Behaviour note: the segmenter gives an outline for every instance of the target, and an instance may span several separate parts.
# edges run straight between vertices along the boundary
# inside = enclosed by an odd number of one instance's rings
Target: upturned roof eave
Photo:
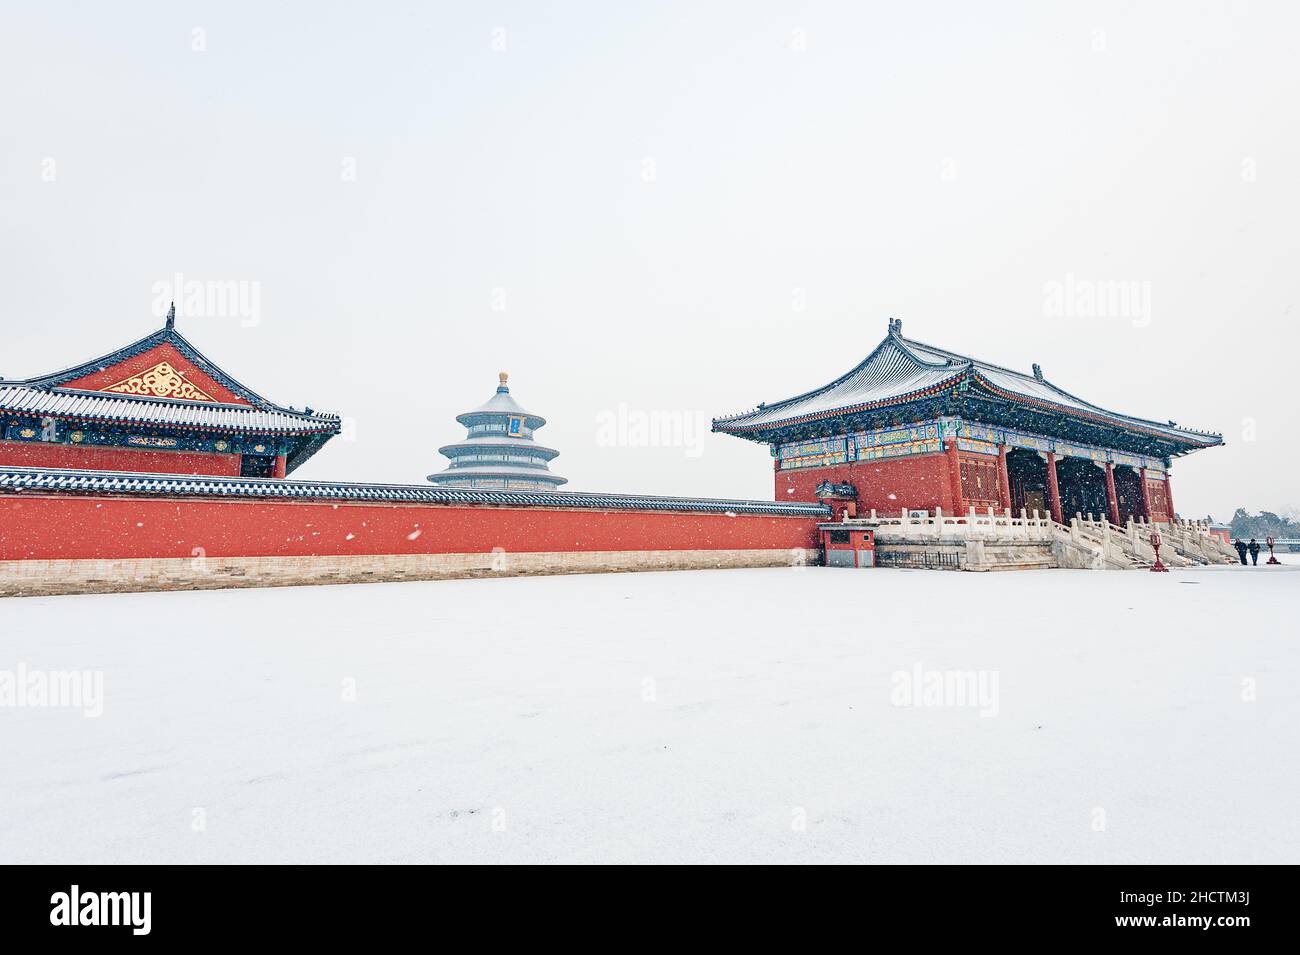
[[[1191,430],[1102,408],[1064,389],[1045,378],[1026,374],[1020,371],[904,337],[899,333],[891,331],[891,335],[919,362],[936,365],[940,363],[927,362],[923,356],[917,354],[916,348],[939,353],[951,360],[964,363],[981,386],[998,393],[1004,393],[1028,404],[1050,406],[1066,414],[1084,418],[1094,415],[1116,426],[1142,429],[1202,447],[1209,447],[1222,444],[1222,436],[1214,433]],[[1001,388],[994,384],[982,373],[981,369],[989,369],[1028,382],[1036,382],[1078,404],[1082,409],[1043,400],[1034,396]]]
[[[1152,427],[1144,427],[1140,419],[1127,419],[1104,413],[1091,413],[998,388],[972,371],[969,378],[995,396],[1031,407],[1043,409],[1064,418],[1073,418],[1095,426],[1099,424],[1175,445],[1171,453],[1180,454],[1223,445],[1222,435],[1174,429],[1151,422]],[[924,400],[960,383],[964,372],[934,389],[880,401],[817,412],[791,418],[745,425],[728,425],[721,421],[715,421],[713,431],[763,443],[770,443],[772,432],[803,424],[851,416],[892,407],[899,407]]]
[[[972,372],[972,380],[996,396],[1031,406],[1046,408],[1064,417],[1071,417],[1169,441],[1185,444],[1194,449],[1222,446],[1222,434],[1194,431],[1107,411],[1075,397],[1062,389],[1056,389],[1072,399],[1088,406],[1088,411],[1051,402],[998,387],[976,371]]]
[[[829,383],[792,397],[778,401],[770,405],[764,404],[748,411],[713,419],[712,430],[723,433],[735,433],[718,426],[740,422],[761,412],[766,413],[772,410],[814,398],[845,382],[871,362],[887,345],[896,340],[892,333],[884,339],[864,358],[849,370]]]
[[[428,475],[426,480],[434,484],[439,484],[447,481],[472,479],[528,480],[560,486],[569,482],[567,478],[542,469],[533,470],[524,468],[517,470],[506,471],[500,468],[486,467],[481,469],[470,466],[462,468],[450,468]]]
[[[482,420],[501,419],[513,416],[525,418],[525,426],[533,430],[543,427],[546,423],[546,419],[539,415],[524,411],[511,411],[487,409],[478,409],[457,415],[455,421],[468,428]]]
[[[108,401],[135,399],[142,405],[162,405],[198,411],[214,410],[244,416],[259,414],[280,414],[302,424],[294,427],[260,425],[250,422],[201,422],[169,421],[145,414],[118,416],[68,410],[35,409],[0,400],[0,414],[46,418],[109,426],[124,426],[220,433],[239,433],[277,435],[338,434],[341,430],[341,419],[335,416],[321,417],[285,410],[270,411],[237,405],[184,401],[170,399],[120,395],[106,392],[74,392],[63,389],[32,389],[54,394],[64,394]]]
[[[1047,408],[1058,414],[1121,429],[1185,446],[1190,450],[1222,445],[1222,435],[1195,431],[1108,411],[1077,397],[1042,378],[1028,376],[1014,370],[903,337],[900,330],[892,324],[889,333],[870,354],[851,369],[828,384],[788,399],[739,414],[716,418],[711,425],[713,431],[765,443],[769,440],[760,433],[916,402],[953,386],[964,378],[1007,400],[1018,401],[1029,406]],[[952,367],[955,373],[940,383],[923,389],[873,401],[814,411],[806,414],[747,423],[747,419],[769,415],[775,410],[813,399],[839,386],[858,373],[891,344],[901,350],[913,362],[928,369]],[[1000,388],[980,373],[981,366],[1017,378],[1036,381],[1083,407],[1077,408]],[[944,361],[931,361],[916,348],[943,355]]]
[[[751,425],[732,424],[733,419],[715,419],[712,428],[714,432],[731,434],[740,437],[750,437],[750,433],[762,430],[778,429],[815,421],[847,416],[888,407],[907,404],[937,395],[959,383],[966,373],[966,369],[962,369],[955,375],[935,385],[899,396],[814,412],[789,418],[755,423]]]
[[[229,402],[194,400],[82,389],[35,385],[28,382],[5,380],[0,382],[0,391],[7,387],[26,388],[59,395],[119,401],[144,405],[154,404],[202,410],[212,409],[247,414],[258,412],[277,413],[311,423],[318,423],[325,426],[341,422],[340,416],[324,412],[307,413],[291,408],[270,404],[264,408]]]
[[[491,443],[489,439],[481,442],[472,439],[446,445],[439,448],[438,453],[451,458],[448,451],[479,451],[488,450],[536,452],[538,457],[548,460],[558,457],[560,451],[528,441],[517,443]]]

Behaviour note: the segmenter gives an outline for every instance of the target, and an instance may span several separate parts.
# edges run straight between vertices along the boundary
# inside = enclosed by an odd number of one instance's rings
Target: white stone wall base
[[[285,586],[509,576],[794,566],[808,566],[820,560],[817,548],[787,549],[632,551],[353,556],[181,558],[0,561],[0,596],[25,596]]]

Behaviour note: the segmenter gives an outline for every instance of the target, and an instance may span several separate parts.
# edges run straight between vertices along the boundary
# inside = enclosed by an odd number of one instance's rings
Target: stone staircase
[[[1070,525],[1079,525],[1081,535],[1095,543],[1102,543],[1123,553],[1135,567],[1149,567],[1154,564],[1155,551],[1151,543],[1152,532],[1159,532],[1161,536],[1161,561],[1170,567],[1231,563],[1236,561],[1235,551],[1214,534],[1201,522],[1176,521],[1171,523],[1154,525],[1144,520],[1138,521],[1129,520],[1124,527],[1116,526],[1103,519],[1088,515],[1077,514]]]
[[[1204,522],[1176,520],[1167,524],[1152,525],[1144,523],[1139,528],[1139,533],[1144,533],[1148,541],[1153,530],[1158,530],[1162,539],[1162,557],[1167,547],[1197,564],[1231,564],[1239,561],[1235,550],[1218,536],[1209,532]]]
[[[923,512],[919,515],[902,508],[896,516],[875,511],[851,522],[874,528],[879,565],[884,566],[935,566],[974,571],[1050,568],[1113,570],[1146,570],[1154,565],[1156,554],[1150,540],[1153,532],[1161,533],[1160,561],[1171,568],[1235,562],[1237,554],[1202,522],[1177,522],[1153,525],[1146,521],[1129,521],[1123,527],[1112,524],[1102,516],[1077,514],[1064,525],[1039,512],[1014,516],[1010,510],[979,512],[972,508],[965,513]]]
[[[1112,530],[1112,526],[1102,522],[1086,522],[1079,517],[1074,517],[1069,525],[1053,524],[1055,540],[1061,567],[1086,569],[1138,569],[1151,564],[1146,562],[1140,548],[1135,548],[1127,537]]]

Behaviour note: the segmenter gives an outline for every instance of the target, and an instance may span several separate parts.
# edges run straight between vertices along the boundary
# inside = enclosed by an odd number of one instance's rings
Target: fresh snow
[[[1300,783],[1300,651],[1293,631],[1300,572],[1260,566],[1152,573],[1057,571],[991,574],[805,568],[633,574],[0,600],[0,671],[103,671],[103,715],[94,719],[73,708],[0,708],[0,862],[940,862],[1251,863],[1300,861],[1296,798]],[[968,706],[899,706],[895,672],[976,670],[997,677],[996,716]]]

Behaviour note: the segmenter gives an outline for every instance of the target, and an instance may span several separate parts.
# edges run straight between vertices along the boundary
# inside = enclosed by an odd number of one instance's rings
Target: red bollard
[[[1274,552],[1275,538],[1271,536],[1267,536],[1266,541],[1270,554],[1269,558],[1266,564],[1273,565],[1280,565],[1280,561],[1276,559]]]
[[[1150,569],[1153,572],[1168,572],[1169,569],[1161,562],[1159,552],[1162,540],[1159,533],[1153,531],[1150,538],[1151,544],[1155,552],[1155,561],[1153,565]]]

